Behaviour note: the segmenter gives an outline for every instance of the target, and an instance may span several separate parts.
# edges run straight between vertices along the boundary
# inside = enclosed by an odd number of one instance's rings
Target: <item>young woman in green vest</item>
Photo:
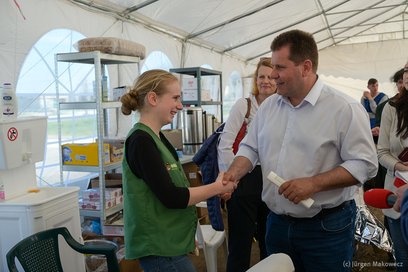
[[[222,172],[215,182],[204,186],[189,188],[189,184],[175,150],[159,130],[165,125],[171,123],[176,113],[182,109],[180,84],[177,78],[169,72],[162,70],[151,70],[144,73],[139,77],[129,93],[122,96],[122,111],[126,116],[135,111],[140,112],[140,119],[129,132],[125,144],[125,152],[123,162],[124,219],[125,239],[125,251],[126,259],[138,259],[144,271],[196,271],[187,254],[195,250],[195,235],[197,223],[197,218],[195,204],[215,195],[231,192],[236,188],[235,184],[222,185]]]

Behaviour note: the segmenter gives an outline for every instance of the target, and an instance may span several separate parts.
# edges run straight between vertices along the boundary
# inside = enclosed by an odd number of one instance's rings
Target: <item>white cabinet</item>
[[[10,248],[26,237],[40,231],[52,228],[61,227],[67,227],[72,236],[78,241],[82,241],[78,203],[78,187],[47,187],[39,189],[41,191],[34,193],[30,193],[4,201],[0,201],[0,246],[1,254],[0,265],[1,271],[8,271],[6,259],[5,257]],[[70,272],[85,271],[85,266],[83,254],[78,254],[63,242],[61,237],[60,250],[64,271]]]
[[[65,110],[81,110],[94,109],[96,113],[98,152],[98,166],[74,165],[64,165],[60,155],[61,181],[63,178],[62,171],[93,172],[98,173],[100,182],[99,186],[101,199],[105,200],[105,173],[121,167],[121,162],[106,164],[104,162],[104,143],[103,139],[108,136],[107,119],[108,109],[116,109],[118,111],[121,106],[121,102],[107,102],[103,100],[102,83],[102,79],[106,77],[105,70],[105,66],[110,65],[133,64],[137,64],[137,71],[140,71],[139,64],[139,57],[107,54],[98,51],[91,52],[65,53],[56,54],[55,59],[56,60],[55,67],[57,77],[60,77],[58,70],[58,64],[62,62],[84,64],[93,65],[95,73],[94,76],[94,92],[95,100],[84,102],[64,102],[60,101],[59,84],[56,84],[57,92],[57,98],[59,102],[58,113],[58,124],[59,144],[62,145],[61,117],[61,113]],[[119,211],[124,207],[121,204],[105,210],[104,202],[99,210],[81,210],[81,216],[97,217],[101,219],[103,225],[107,217]]]

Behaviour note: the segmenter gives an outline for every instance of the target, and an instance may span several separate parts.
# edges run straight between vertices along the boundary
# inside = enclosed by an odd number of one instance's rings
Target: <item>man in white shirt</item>
[[[259,161],[263,172],[263,189],[262,198],[272,212],[268,215],[266,241],[268,254],[281,252],[289,255],[294,263],[297,271],[350,271],[353,252],[355,215],[356,207],[353,197],[356,188],[376,175],[378,164],[376,151],[372,138],[367,114],[360,103],[324,84],[317,74],[318,58],[317,46],[311,34],[298,30],[292,30],[281,34],[274,39],[271,46],[274,69],[272,76],[277,84],[277,95],[272,96],[264,101],[254,119],[246,137],[242,142],[234,161],[224,176],[226,181],[237,181],[255,166]],[[279,187],[269,181],[267,176],[271,170],[287,181]],[[309,209],[302,205],[300,201],[311,197],[315,202]]]

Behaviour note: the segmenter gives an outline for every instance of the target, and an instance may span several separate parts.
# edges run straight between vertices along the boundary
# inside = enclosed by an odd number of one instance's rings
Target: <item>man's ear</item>
[[[147,103],[148,103],[153,106],[157,105],[157,94],[155,92],[151,91],[147,93],[146,97]]]
[[[303,69],[302,74],[302,76],[308,76],[313,70],[313,65],[311,60],[308,59],[304,61],[302,69]]]

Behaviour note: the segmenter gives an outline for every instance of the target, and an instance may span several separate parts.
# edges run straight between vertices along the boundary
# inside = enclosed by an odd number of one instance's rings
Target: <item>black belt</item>
[[[287,215],[278,215],[281,217],[285,219],[294,221],[307,220],[314,219],[323,218],[328,215],[339,211],[346,207],[347,207],[353,203],[354,203],[354,200],[348,200],[335,207],[329,208],[323,208],[319,213],[312,217],[308,218],[302,218],[294,217]]]

